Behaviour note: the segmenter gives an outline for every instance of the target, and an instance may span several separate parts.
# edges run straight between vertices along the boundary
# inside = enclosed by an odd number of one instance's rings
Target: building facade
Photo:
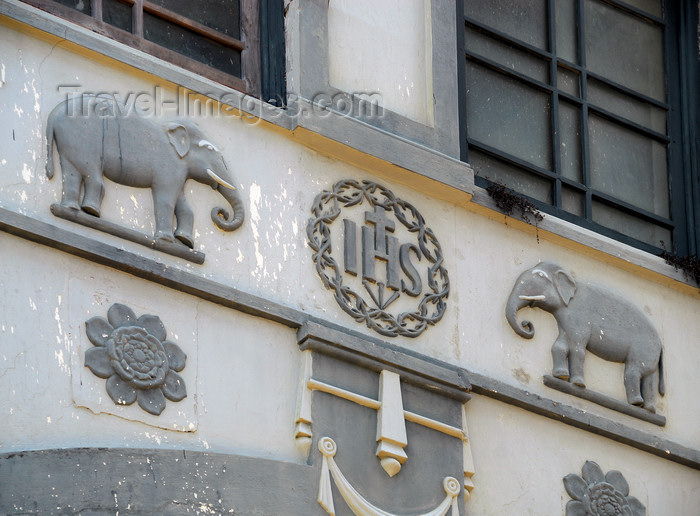
[[[0,246],[2,250],[0,324],[0,514],[476,515],[693,515],[700,508],[699,292],[700,172],[697,149],[699,76],[698,2],[647,0],[466,1],[260,0],[189,2],[98,0],[2,0],[0,6]]]

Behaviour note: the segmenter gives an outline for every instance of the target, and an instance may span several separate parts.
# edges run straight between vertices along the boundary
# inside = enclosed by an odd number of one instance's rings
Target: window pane
[[[558,0],[554,2],[556,30],[556,52],[557,56],[574,63],[578,64],[577,49],[577,31],[576,8],[574,0]]]
[[[232,75],[241,76],[240,54],[229,47],[220,44],[184,28],[144,12],[144,35],[146,39],[215,68]]]
[[[529,197],[539,200],[548,204],[552,204],[551,185],[551,181],[516,167],[510,166],[476,150],[469,150],[469,162],[474,169],[477,175],[494,182],[499,182],[503,184],[514,191],[523,193]]]
[[[665,217],[669,216],[668,188],[666,166],[666,150],[663,145],[591,114],[589,120],[590,157],[591,173],[591,187],[635,206]]]
[[[619,92],[593,79],[589,79],[587,87],[587,97],[590,102],[602,108],[660,133],[666,134],[666,110],[647,103],[639,101],[629,96]]]
[[[66,6],[88,15],[91,15],[91,0],[54,0],[58,3]]]
[[[625,0],[625,2],[655,16],[659,17],[663,17],[663,11],[662,4],[661,0]]]
[[[576,97],[580,97],[579,88],[579,77],[578,73],[559,66],[558,70],[557,81],[557,88]]]
[[[585,200],[584,194],[573,189],[562,186],[562,209],[569,213],[582,217],[585,213],[583,208]]]
[[[476,0],[465,0],[465,15],[472,18],[493,28],[539,48],[547,50],[547,19],[546,0],[496,0],[492,1]]]
[[[671,232],[667,229],[658,226],[650,222],[642,220],[635,216],[602,203],[594,200],[592,204],[592,209],[593,221],[601,225],[646,243],[657,247],[666,248],[670,247],[672,240]]]
[[[663,33],[662,29],[634,16],[622,12],[609,6],[593,0],[585,0],[586,56],[587,66],[590,71],[660,101],[665,101],[665,79],[663,55]]]
[[[109,24],[128,32],[133,32],[132,27],[132,7],[117,0],[102,0],[103,8],[103,21]]]
[[[582,182],[581,175],[581,154],[580,131],[581,126],[579,109],[564,102],[560,102],[559,107],[560,149],[560,160],[561,172],[564,177],[571,179],[575,181]]]
[[[150,0],[155,4],[237,39],[240,39],[240,24],[239,20],[240,4],[240,0]]]
[[[467,62],[467,104],[468,136],[490,146],[544,168],[551,169],[551,146],[550,99],[549,95],[538,91],[518,81],[473,63]]]
[[[499,63],[510,69],[529,76],[534,79],[545,83],[549,83],[548,63],[528,53],[489,37],[478,31],[466,28],[465,39],[467,52],[471,52]]]

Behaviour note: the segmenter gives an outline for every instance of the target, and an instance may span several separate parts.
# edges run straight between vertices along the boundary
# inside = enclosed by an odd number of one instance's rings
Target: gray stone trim
[[[606,407],[646,421],[661,426],[666,425],[666,417],[662,415],[650,412],[642,407],[636,406],[586,388],[582,388],[570,382],[548,375],[544,375],[543,380],[544,385],[562,392],[585,399]]]
[[[700,450],[693,449],[664,438],[643,431],[631,426],[593,414],[589,411],[576,408],[541,396],[474,372],[467,372],[473,387],[471,391],[475,394],[486,396],[528,411],[613,440],[647,452],[651,454],[695,469],[700,470]]]
[[[335,329],[318,322],[308,321],[296,333],[301,350],[309,349],[349,362],[379,373],[383,370],[389,370],[400,375],[403,380],[433,392],[456,399],[463,403],[469,400],[472,396],[467,392],[472,388],[467,378],[467,371],[459,367],[418,355],[400,347],[363,336],[351,334],[342,329]]]
[[[16,213],[0,208],[0,230],[67,253],[132,275],[241,312],[260,317],[297,329],[309,317],[298,311],[259,297],[222,285],[218,283],[170,266],[151,258],[147,258],[125,250]]]
[[[315,467],[265,459],[184,450],[85,448],[27,451],[0,455],[0,513],[5,515],[34,514],[186,514],[284,515],[320,515],[325,514],[316,502],[318,475]]]
[[[339,114],[333,111],[320,112],[320,108],[313,106],[309,101],[300,99],[289,107],[299,114],[297,118],[298,127],[318,134],[333,141],[383,160],[412,172],[436,181],[465,194],[471,195],[474,188],[474,173],[472,168],[467,164],[427,146],[417,143],[383,128],[374,126],[362,120]]]
[[[407,175],[420,176],[436,181],[459,193],[465,193],[467,201],[473,193],[472,202],[496,213],[500,212],[485,190],[474,186],[474,175],[470,166],[442,153],[381,128],[375,127],[363,121],[330,111],[323,116],[303,116],[313,111],[311,104],[301,99],[287,111],[280,109],[114,41],[50,14],[15,0],[3,0],[0,4],[0,14],[43,31],[176,83],[194,92],[219,100],[226,95],[234,99],[243,112],[290,131],[304,129],[357,151],[380,159],[405,169]],[[542,231],[586,247],[599,254],[596,258],[622,268],[634,269],[641,268],[651,272],[648,277],[660,283],[667,280],[681,284],[687,292],[697,293],[697,289],[677,271],[662,259],[547,214],[538,226]],[[312,53],[300,56],[304,60],[314,61],[314,55],[321,47],[308,41],[303,50]],[[322,9],[325,17],[327,6],[325,0],[303,0],[319,4],[314,9]],[[308,146],[314,147],[308,140],[300,136],[299,141]],[[455,114],[456,97],[453,104],[446,104]],[[412,180],[399,181],[410,186]]]
[[[432,38],[430,44],[432,51],[432,78],[434,126],[422,124],[385,109],[381,117],[362,117],[365,122],[397,135],[420,143],[454,158],[460,158],[459,126],[458,100],[457,10],[452,0],[432,0],[427,3],[430,9],[431,31],[427,36]],[[300,45],[298,66],[299,94],[302,99],[310,101],[320,93],[333,97],[343,93],[353,94],[359,92],[343,92],[333,87],[329,80],[328,0],[299,0],[299,33]],[[346,137],[352,147],[363,149],[360,142],[354,142],[356,135],[351,134]]]
[[[148,235],[141,231],[136,231],[104,219],[90,215],[82,211],[64,207],[58,203],[53,203],[50,207],[52,213],[57,217],[116,236],[177,257],[199,264],[204,264],[205,254],[190,248],[182,244],[178,241],[169,242],[164,240],[156,240],[154,236]]]
[[[337,341],[342,337],[343,346],[334,345],[338,349],[336,356],[347,351],[366,361],[366,368],[389,362],[407,370],[415,369],[426,378],[436,377],[435,371],[447,372],[451,367],[436,360],[309,316],[302,312],[212,281],[84,236],[78,235],[35,219],[0,208],[0,230],[8,233],[174,289],[229,308],[294,328],[300,328],[308,321],[328,329],[318,330],[319,335],[334,335]],[[561,422],[620,442],[669,460],[700,470],[700,452],[641,430],[541,396],[480,374],[457,368],[452,371],[463,371],[467,374],[461,380],[471,383],[473,393],[487,396]],[[453,375],[452,384],[462,385]]]
[[[624,269],[631,269],[642,268],[655,273],[646,277],[662,284],[666,280],[677,282],[689,287],[684,289],[688,293],[698,294],[697,287],[680,272],[659,257],[627,245],[554,216],[544,213],[544,219],[537,224],[537,231],[549,233],[560,239],[564,239],[589,248],[599,256],[592,254],[596,259]],[[471,203],[489,209],[496,213],[503,213],[484,189],[474,185]],[[525,223],[516,219],[516,225]]]

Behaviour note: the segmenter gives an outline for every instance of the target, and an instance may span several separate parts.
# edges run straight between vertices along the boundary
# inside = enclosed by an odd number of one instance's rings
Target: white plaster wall
[[[0,305],[0,389],[1,451],[74,447],[97,447],[172,448],[231,453],[300,462],[305,461],[294,445],[293,427],[300,360],[294,330],[224,308],[175,291],[0,232],[3,266],[0,270],[3,301]],[[84,366],[85,350],[91,346],[85,335],[85,321],[94,315],[105,317],[114,302],[126,303],[139,316],[146,312],[160,317],[171,339],[188,355],[186,366],[181,373],[189,395],[180,402],[167,401],[166,409],[158,418],[143,411],[136,405],[116,406],[106,393],[105,383]]]
[[[643,279],[631,273],[592,259],[581,254],[527,234],[497,222],[457,210],[457,227],[470,230],[456,230],[455,235],[460,235],[462,245],[457,252],[457,262],[461,272],[456,277],[455,289],[459,294],[459,363],[468,368],[538,394],[629,425],[654,434],[665,436],[696,449],[700,443],[700,436],[693,421],[700,421],[700,407],[695,400],[697,357],[696,347],[689,335],[700,335],[700,320],[697,316],[700,303],[696,295],[688,295]],[[542,385],[542,375],[551,374],[552,364],[550,349],[558,334],[556,320],[547,312],[525,308],[519,313],[518,320],[529,319],[535,326],[535,337],[530,340],[519,338],[505,320],[505,302],[519,274],[542,261],[550,261],[562,265],[580,283],[598,283],[618,292],[647,315],[659,333],[662,339],[666,396],[656,395],[657,412],[667,416],[667,425],[662,428],[559,392]],[[586,387],[621,400],[626,400],[622,378],[624,365],[603,360],[587,352],[585,362]]]
[[[349,93],[380,94],[383,107],[418,122],[433,126],[432,80],[432,56],[431,9],[430,0],[403,0],[399,2],[387,0],[331,0],[328,6],[329,79],[332,86]]]
[[[298,358],[293,331],[212,305],[2,234],[3,288],[18,300],[2,306],[3,344],[0,380],[11,394],[2,410],[12,416],[11,432],[1,437],[3,449],[88,445],[186,446],[299,459],[288,436],[258,431],[293,424],[293,397]],[[580,254],[405,187],[381,180],[396,196],[415,205],[439,239],[452,285],[444,319],[417,339],[390,339],[393,344],[462,366],[547,397],[598,414],[697,449],[700,445],[696,343],[692,336],[700,334],[700,298],[659,285]],[[212,225],[208,211],[222,199],[205,185],[187,183],[186,194],[195,208],[196,248],[208,254],[204,265],[196,265],[54,217],[48,206],[60,200],[60,173],[50,182],[43,173],[46,156],[43,135],[47,114],[63,97],[55,88],[60,84],[80,84],[85,91],[153,92],[154,78],[104,60],[92,60],[66,44],[27,35],[15,26],[1,25],[0,30],[0,69],[5,74],[0,90],[0,115],[5,123],[0,130],[0,206],[178,268],[266,298],[376,338],[377,334],[352,320],[337,304],[316,275],[306,237],[306,227],[315,195],[342,179],[376,179],[369,173],[300,146],[278,132],[230,116],[197,118],[205,133],[222,148],[247,207],[247,222],[235,233],[223,233]],[[660,428],[544,387],[540,378],[551,371],[550,347],[556,336],[556,325],[550,315],[539,311],[523,311],[535,324],[537,334],[531,342],[520,338],[508,327],[503,314],[505,300],[520,272],[543,260],[559,262],[579,280],[604,283],[639,305],[650,317],[663,339],[667,394],[656,403],[660,412],[668,417],[667,427]],[[188,417],[196,417],[197,432],[190,434],[168,431],[107,415],[95,415],[72,404],[69,355],[86,343],[76,340],[87,315],[105,311],[114,300],[133,304],[136,311],[151,309],[183,340],[183,347],[194,345],[186,339],[196,330],[200,336],[193,358],[197,364],[197,394],[204,397]],[[107,184],[102,218],[152,233],[152,205],[148,191]],[[622,367],[589,356],[585,360],[588,387],[623,399]],[[220,361],[228,349],[221,335],[235,335],[239,361]],[[267,383],[257,372],[272,363],[278,368]],[[233,394],[246,418],[226,411]],[[192,304],[195,316],[189,321],[174,316]],[[264,393],[263,402],[253,407],[249,393]],[[175,87],[164,83],[164,95],[175,98]],[[94,292],[88,287],[96,277]],[[261,331],[266,345],[259,345]],[[154,307],[152,299],[164,300]]]
[[[195,248],[207,254],[205,264],[197,265],[55,217],[49,212],[49,205],[61,199],[60,172],[49,182],[44,173],[46,151],[43,133],[48,112],[66,96],[57,91],[57,85],[67,83],[65,70],[71,70],[71,84],[80,84],[84,91],[117,93],[123,100],[131,93],[152,93],[155,85],[145,74],[127,73],[125,67],[114,67],[114,63],[90,61],[61,44],[38,40],[9,27],[2,34],[0,52],[8,68],[21,60],[28,71],[8,74],[5,88],[8,110],[37,111],[33,118],[9,114],[8,131],[15,130],[19,144],[8,139],[0,141],[0,153],[7,157],[0,175],[0,206],[117,246],[241,290],[257,294],[373,336],[377,334],[363,326],[355,324],[337,304],[316,274],[306,236],[306,228],[315,196],[342,179],[374,180],[370,174],[301,146],[287,138],[246,120],[227,116],[195,118],[206,135],[222,148],[246,207],[246,223],[234,233],[223,233],[212,224],[209,214],[212,206],[226,205],[222,198],[208,187],[191,181],[186,184],[186,195],[195,210]],[[149,190],[124,187],[106,181],[101,218],[152,234],[154,229],[151,194]],[[454,253],[454,208],[433,202],[430,197],[405,187],[386,184],[396,195],[417,207],[437,236],[450,271]],[[455,302],[451,301],[442,321],[419,338],[408,341],[411,348],[454,362],[457,351]],[[177,98],[177,88],[166,83],[161,93],[167,101]],[[36,96],[22,92],[34,83],[38,84]],[[339,236],[342,223],[339,219],[334,230]],[[165,115],[175,116],[176,112],[166,110]]]
[[[587,460],[596,461],[605,474],[612,469],[620,471],[628,483],[631,495],[639,499],[645,506],[649,515],[695,515],[700,504],[700,472],[685,467],[598,436],[481,396],[474,396],[467,406],[467,418],[476,474],[472,478],[475,488],[466,506],[468,516],[497,516],[504,515],[535,516],[564,514],[566,503],[571,499],[565,489],[562,479],[569,474],[581,475],[581,468]]]

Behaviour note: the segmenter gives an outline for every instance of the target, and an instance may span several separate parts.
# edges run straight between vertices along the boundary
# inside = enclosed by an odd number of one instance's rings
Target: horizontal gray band
[[[0,230],[62,251],[91,261],[174,289],[226,307],[257,316],[291,327],[297,328],[309,318],[305,314],[268,300],[227,287],[215,282],[122,249],[66,230],[8,210],[0,208]]]
[[[313,323],[320,342],[333,336],[331,345],[344,353],[357,355],[355,361],[366,359],[375,364],[393,364],[424,379],[442,378],[441,382],[446,386],[445,396],[450,385],[457,391],[471,382],[472,393],[487,396],[578,428],[600,435],[683,465],[700,470],[700,452],[647,432],[538,395],[477,373],[445,364],[435,359],[414,353],[376,338],[366,336],[307,315],[300,311],[235,289],[124,250],[8,210],[0,208],[0,230],[14,235],[168,287],[241,312],[256,316],[294,328],[300,328],[306,323]],[[303,341],[303,330],[298,339]]]
[[[606,407],[663,427],[666,423],[666,418],[662,415],[650,412],[644,408],[629,404],[625,401],[621,401],[591,390],[577,386],[568,381],[562,380],[546,374],[543,378],[543,383],[547,386],[565,393],[585,399]]]
[[[310,320],[300,328],[297,335],[301,350],[311,349],[361,366],[378,372],[384,369],[393,371],[400,375],[403,380],[431,391],[465,402],[472,398],[468,391],[471,387],[467,378],[467,370],[439,361],[429,361],[427,357],[412,354],[406,350],[392,344],[371,341],[364,336],[353,335],[342,329],[337,330]]]
[[[647,452],[662,458],[696,469],[700,470],[700,451],[682,445],[610,419],[595,415],[588,411],[573,407],[487,377],[470,371],[467,375],[473,386],[472,392],[492,398],[569,425],[613,440]]]
[[[314,467],[264,459],[183,450],[139,449],[74,448],[70,449],[30,451],[0,455],[0,514],[211,514],[259,515],[266,514],[320,514],[316,499],[318,477]]]

